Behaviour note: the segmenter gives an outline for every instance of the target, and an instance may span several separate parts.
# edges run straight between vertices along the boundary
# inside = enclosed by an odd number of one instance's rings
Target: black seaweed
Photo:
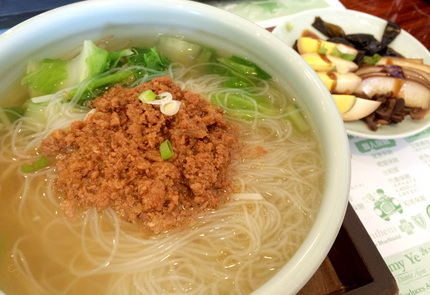
[[[364,63],[364,57],[366,56],[366,52],[363,50],[358,50],[358,52],[356,58],[354,60],[355,63],[361,67]]]
[[[395,50],[390,47],[387,47],[386,51],[385,52],[384,56],[391,57],[404,57],[399,53],[395,51]]]
[[[342,28],[336,25],[325,22],[318,15],[314,20],[312,26],[320,32],[328,37],[328,41],[336,43],[340,43],[354,47],[360,52],[354,61],[360,66],[363,64],[363,58],[365,55],[369,56],[373,56],[374,54],[378,54],[382,56],[401,57],[403,56],[388,46],[401,32],[400,26],[392,22],[388,21],[384,30],[382,41],[378,41],[372,34],[345,34]]]
[[[298,52],[298,49],[297,44],[298,40],[296,39],[294,43],[292,48],[296,51]]]
[[[345,36],[345,38],[348,42],[352,43],[354,47],[361,50],[365,50],[371,56],[376,53],[379,53],[385,49],[386,47],[377,40],[373,35],[369,34],[349,34]]]
[[[390,21],[388,21],[386,27],[385,27],[381,43],[386,46],[387,46],[400,34],[401,30],[400,26]]]
[[[316,16],[312,25],[312,26],[323,34],[330,38],[335,37],[343,37],[345,34],[344,30],[339,26],[326,22],[325,22],[318,16]]]
[[[327,40],[332,42],[334,43],[338,43],[350,46],[355,46],[352,43],[345,39],[345,37],[331,37]]]

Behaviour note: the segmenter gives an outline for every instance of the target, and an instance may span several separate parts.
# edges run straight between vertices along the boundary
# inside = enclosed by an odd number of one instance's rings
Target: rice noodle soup
[[[23,115],[13,107],[22,106],[23,101],[4,104],[1,113],[1,145],[0,168],[1,209],[0,237],[5,247],[1,252],[0,289],[9,294],[99,294],[153,294],[170,293],[207,294],[247,294],[255,290],[276,274],[296,252],[308,233],[318,213],[324,184],[324,161],[318,137],[302,106],[296,105],[295,100],[270,74],[270,70],[257,67],[258,60],[250,60],[245,56],[237,56],[225,51],[220,52],[200,44],[160,35],[156,41],[135,45],[146,49],[127,51],[133,46],[90,42],[86,45],[117,53],[116,65],[78,83],[72,82],[64,92],[63,86],[51,89],[51,93],[40,93],[40,86],[32,90],[33,103]],[[58,176],[55,159],[39,169],[23,171],[23,165],[35,166],[42,155],[40,148],[41,142],[57,129],[68,130],[72,122],[87,120],[91,109],[85,104],[101,94],[107,86],[98,80],[116,75],[113,80],[128,88],[137,87],[158,77],[168,75],[181,89],[197,94],[211,104],[222,109],[224,119],[237,128],[243,150],[229,168],[232,190],[223,201],[214,208],[198,211],[192,222],[154,233],[122,218],[113,208],[96,209],[90,206],[72,218],[67,217],[62,207],[64,195],[56,189],[55,182]],[[149,54],[153,48],[157,49],[159,61],[166,57],[169,62],[155,69],[137,64],[123,63],[140,53]],[[179,45],[194,52],[192,57],[171,50]],[[21,89],[8,89],[7,93],[19,93],[28,88],[20,85]],[[18,79],[28,86],[34,81],[25,76]],[[97,81],[102,85],[88,90]],[[78,57],[86,50],[78,51]]]

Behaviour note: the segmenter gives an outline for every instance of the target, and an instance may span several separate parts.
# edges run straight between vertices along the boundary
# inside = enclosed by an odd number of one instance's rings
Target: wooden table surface
[[[340,0],[341,3],[348,9],[364,12],[398,24],[406,31],[408,32],[421,42],[427,49],[430,49],[430,0]]]

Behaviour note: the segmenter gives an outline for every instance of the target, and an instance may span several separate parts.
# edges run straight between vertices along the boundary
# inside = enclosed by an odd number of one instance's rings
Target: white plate
[[[306,29],[310,30],[318,35],[323,39],[328,38],[311,26],[315,17],[319,16],[325,21],[341,26],[344,30],[346,34],[357,33],[370,33],[380,41],[387,22],[380,18],[353,10],[324,8],[320,9],[309,10],[285,17],[273,30],[273,34],[285,42],[288,46],[293,46],[295,42],[301,35],[302,31]],[[346,131],[350,135],[369,138],[384,139],[391,139],[405,137],[421,132],[430,126],[430,114],[422,120],[411,120],[408,115],[402,123],[382,126],[375,132],[369,130],[364,122],[360,121],[349,122],[345,122]],[[403,29],[397,37],[389,46],[404,56],[411,58],[423,58],[425,64],[430,64],[430,53],[421,43]]]

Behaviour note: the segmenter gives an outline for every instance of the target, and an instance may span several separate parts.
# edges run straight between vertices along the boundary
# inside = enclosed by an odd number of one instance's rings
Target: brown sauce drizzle
[[[333,83],[330,89],[329,88],[330,92],[334,90],[335,88],[336,90],[337,82],[338,79],[336,73],[332,72],[328,72],[327,75],[332,81],[333,79]]]
[[[326,54],[319,54],[319,55],[323,61],[324,61],[329,64],[333,63],[328,58]]]
[[[316,34],[309,30],[305,29],[302,33],[301,37],[306,37],[314,39],[316,39],[320,40],[320,39]]]
[[[399,95],[402,88],[406,81],[402,79],[398,78],[396,78],[394,83],[393,92],[393,97],[400,97]]]

